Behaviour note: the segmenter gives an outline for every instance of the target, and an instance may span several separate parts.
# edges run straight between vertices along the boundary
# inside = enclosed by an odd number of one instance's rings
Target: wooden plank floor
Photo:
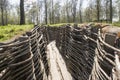
[[[66,65],[58,49],[57,49],[55,41],[52,42],[47,46],[48,52],[47,52],[49,60],[50,71],[49,80],[72,80],[72,78],[66,67]]]

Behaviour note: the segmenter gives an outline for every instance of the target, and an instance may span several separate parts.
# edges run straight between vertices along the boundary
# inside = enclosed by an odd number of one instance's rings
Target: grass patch
[[[6,26],[0,26],[0,42],[2,42],[8,40],[17,35],[23,34],[23,33],[32,29],[33,27],[33,25],[8,25]]]
[[[2,42],[10,39],[18,35],[20,35],[26,32],[27,31],[31,30],[33,27],[33,25],[9,25],[5,26],[0,26],[0,42]],[[48,25],[53,27],[57,27],[68,24],[73,25],[75,24],[73,23],[60,23],[56,24],[49,24],[45,26],[49,26]],[[116,22],[111,25],[116,26],[120,27],[120,22]],[[85,24],[87,24],[86,22]],[[102,24],[104,24],[103,22]],[[79,23],[78,25],[80,25]]]
[[[116,26],[120,27],[120,22],[116,22],[111,25]]]
[[[47,26],[56,27],[57,27],[68,24],[73,25],[75,24],[73,23],[59,23],[57,24],[47,24]]]

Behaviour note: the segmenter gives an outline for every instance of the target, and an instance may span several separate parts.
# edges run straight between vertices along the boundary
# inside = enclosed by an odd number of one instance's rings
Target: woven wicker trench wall
[[[35,27],[32,31],[28,32],[21,37],[11,42],[7,43],[0,43],[0,80],[48,80],[48,75],[50,74],[49,67],[49,59],[48,61],[46,50],[47,52],[47,46],[51,41],[55,40],[56,42],[57,47],[59,50],[66,64],[68,70],[73,78],[73,80],[114,80],[118,78],[119,80],[118,72],[119,72],[116,68],[115,58],[115,54],[110,53],[105,50],[105,46],[109,47],[110,50],[115,50],[119,52],[119,50],[114,49],[104,41],[101,35],[97,33],[98,29],[94,32],[93,29],[87,28],[83,28],[74,26],[72,27],[68,25],[64,26],[58,27],[41,27],[35,26]],[[114,71],[115,73],[112,72]]]

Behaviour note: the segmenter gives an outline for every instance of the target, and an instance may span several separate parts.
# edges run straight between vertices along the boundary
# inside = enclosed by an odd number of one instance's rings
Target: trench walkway
[[[59,51],[56,46],[56,42],[54,41],[50,43],[49,43],[47,47],[48,53],[47,51],[48,57],[48,59],[50,63],[49,62],[50,70],[49,80],[72,80],[72,78],[70,74],[67,69],[66,65]]]

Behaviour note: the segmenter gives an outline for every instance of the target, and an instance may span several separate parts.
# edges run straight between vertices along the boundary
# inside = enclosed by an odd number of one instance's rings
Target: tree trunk
[[[120,21],[120,7],[119,10],[119,14],[118,12],[119,18],[119,23]]]
[[[48,1],[44,0],[45,6],[45,24],[48,24],[47,19],[47,2]]]
[[[79,0],[72,0],[73,8],[73,21],[75,24],[76,20],[76,15],[77,5],[77,1]]]
[[[6,17],[6,23],[5,23],[7,26],[8,22],[8,14],[7,10],[5,10],[6,14],[5,19]]]
[[[83,0],[80,0],[79,9],[79,11],[80,23],[82,23],[82,8]]]
[[[4,14],[3,16],[4,12],[3,6],[1,6],[1,15],[2,25],[6,25],[4,23]]]
[[[74,4],[73,13],[73,21],[75,24],[76,20],[76,6]]]
[[[66,14],[67,22],[68,24],[70,21],[69,10],[69,2],[70,1],[66,0],[66,10],[65,8],[66,12],[67,16]]]
[[[54,18],[54,12],[53,3],[54,5],[53,0],[52,1],[52,24],[54,24],[55,23]]]
[[[97,22],[101,21],[100,20],[100,0],[97,0]]]
[[[52,18],[51,9],[49,12],[49,21],[51,25],[52,23]]]
[[[67,23],[71,22],[70,21],[69,13],[68,8],[67,6],[66,10],[67,16]]]
[[[113,14],[112,7],[112,0],[110,0],[110,23],[112,23]]]
[[[20,25],[24,25],[25,23],[25,18],[24,5],[24,0],[20,0]]]
[[[108,21],[108,6],[107,8],[108,4],[108,1],[106,1],[106,24]]]
[[[82,23],[82,14],[81,10],[79,11],[80,17],[80,23]]]

